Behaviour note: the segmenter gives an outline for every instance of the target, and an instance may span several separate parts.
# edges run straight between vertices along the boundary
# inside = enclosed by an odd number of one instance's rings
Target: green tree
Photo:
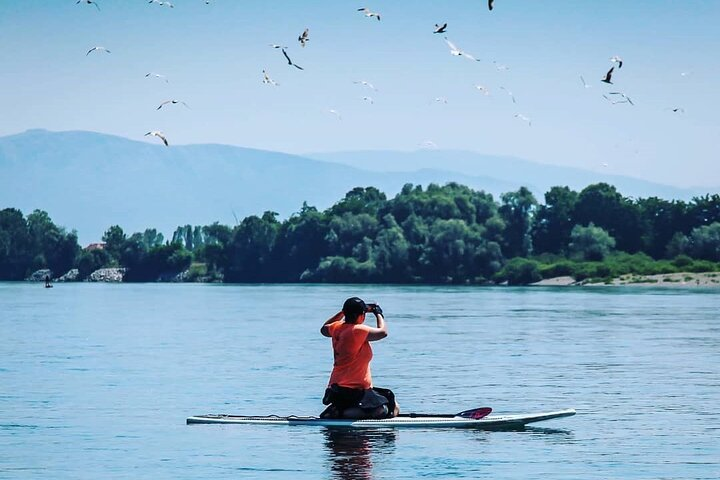
[[[545,195],[545,204],[539,206],[533,218],[532,231],[532,244],[535,253],[564,253],[570,240],[570,234],[573,227],[573,214],[578,198],[578,193],[567,187],[554,186]]]
[[[105,244],[105,249],[116,262],[121,262],[121,257],[125,248],[125,244],[127,237],[122,228],[117,225],[113,225],[103,235],[102,239]]]
[[[502,204],[499,209],[499,213],[506,225],[504,233],[504,252],[506,256],[526,256],[532,251],[532,241],[530,235],[531,215],[537,204],[537,202],[532,193],[525,187],[521,187],[518,191],[505,193],[501,197]]]
[[[572,255],[583,260],[596,261],[602,261],[610,252],[615,246],[616,242],[605,230],[591,223],[586,227],[579,225],[574,226],[571,233],[571,241],[569,245],[569,250]]]
[[[234,231],[232,239],[227,247],[228,264],[225,269],[225,280],[232,282],[259,282],[271,280],[273,276],[273,269],[271,253],[274,247],[280,226],[273,212],[266,212],[263,217],[251,216],[244,219]]]
[[[30,267],[33,257],[32,244],[31,237],[28,231],[27,223],[21,211],[13,208],[0,210],[0,279],[5,280],[21,280],[25,278],[29,272]]]
[[[689,253],[695,258],[713,261],[717,262],[720,261],[720,222],[715,222],[709,225],[704,225],[693,229],[689,238]]]

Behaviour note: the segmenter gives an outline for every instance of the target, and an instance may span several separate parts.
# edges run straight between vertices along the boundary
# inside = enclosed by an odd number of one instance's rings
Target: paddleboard
[[[186,424],[245,424],[268,425],[313,426],[357,428],[376,428],[380,427],[395,428],[402,427],[441,428],[509,429],[522,427],[528,424],[575,415],[575,409],[567,409],[557,411],[542,413],[514,415],[491,415],[478,419],[467,418],[458,416],[424,416],[420,414],[402,414],[395,418],[358,420],[346,419],[325,419],[314,416],[250,416],[219,414],[200,415],[187,418]]]

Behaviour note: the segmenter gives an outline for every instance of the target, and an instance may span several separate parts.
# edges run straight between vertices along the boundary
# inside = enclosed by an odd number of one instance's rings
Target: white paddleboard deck
[[[218,414],[200,415],[187,418],[187,424],[249,424],[272,425],[317,426],[356,428],[403,427],[444,428],[468,428],[487,429],[518,428],[528,424],[575,415],[575,409],[567,409],[552,412],[518,415],[492,415],[479,419],[472,419],[455,416],[439,417],[435,416],[431,417],[415,416],[411,414],[401,415],[395,418],[355,420],[347,419],[324,419],[314,416],[245,416]]]

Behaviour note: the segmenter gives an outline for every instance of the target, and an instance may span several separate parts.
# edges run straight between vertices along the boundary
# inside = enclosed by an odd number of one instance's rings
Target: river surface
[[[631,287],[565,288],[500,288],[279,285],[58,284],[47,290],[41,284],[0,283],[0,478],[42,479],[174,478],[401,479],[405,478],[720,479],[720,290]],[[490,405],[498,415],[576,408],[577,416],[541,423],[521,431],[489,431],[412,429],[351,432],[316,427],[185,425],[186,416],[208,413],[275,414],[317,414],[332,362],[331,342],[319,334],[319,326],[352,295],[380,302],[387,316],[390,337],[374,344],[373,383],[393,389],[404,412],[446,413]]]

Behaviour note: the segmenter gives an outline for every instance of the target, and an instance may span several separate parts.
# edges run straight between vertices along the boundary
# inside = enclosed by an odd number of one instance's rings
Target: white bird
[[[363,7],[356,10],[364,12],[364,16],[367,17],[376,17],[379,22],[381,19],[381,17],[379,13],[374,12],[370,11],[367,7]]]
[[[167,83],[169,83],[167,77],[164,75],[156,73],[150,72],[145,75],[146,78],[151,77],[162,79]]]
[[[172,3],[165,1],[155,0],[151,0],[147,3],[152,4],[154,3],[159,5],[160,6],[166,6],[170,8],[174,8],[174,6]]]
[[[438,148],[436,143],[432,141],[428,140],[426,140],[419,144],[420,147],[426,149],[436,149]]]
[[[304,70],[304,68],[296,64],[291,60],[286,51],[283,47],[281,50],[289,65],[293,66],[298,69],[303,70]]]
[[[368,88],[374,91],[378,91],[377,90],[374,86],[374,85],[367,81],[363,80],[359,80],[357,81],[353,81],[354,84],[358,84]]]
[[[91,52],[99,51],[97,52],[103,51],[107,53],[111,53],[109,50],[104,47],[100,46],[98,46],[91,48],[86,54],[87,57]]]
[[[609,92],[608,95],[616,95],[621,97],[627,101],[627,103],[628,103],[634,106],[634,104],[632,101],[632,99],[622,92]],[[617,102],[620,103],[625,103],[623,102]]]
[[[169,146],[168,142],[165,136],[162,132],[158,131],[151,131],[147,133],[143,136],[154,136],[160,138],[166,146]]]
[[[499,71],[508,71],[509,69],[509,67],[503,64],[498,64],[494,59],[492,63],[496,65],[496,69]]]
[[[367,101],[371,104],[374,104],[374,102],[373,98],[368,96],[364,96],[362,99],[365,101]]]
[[[469,59],[476,61],[480,61],[481,60],[477,59],[470,55],[460,49],[446,37],[444,37],[445,41],[448,45],[450,48],[450,54],[456,56],[463,56]]]
[[[77,0],[76,4],[84,3],[85,4],[91,4],[93,5],[100,11],[98,4],[95,1],[91,0]]]
[[[606,95],[604,94],[603,93],[603,97],[607,100],[613,105],[624,103],[630,103],[626,100],[614,100]]]
[[[683,77],[686,77],[691,75],[693,73],[691,72],[682,72],[679,74]]]
[[[303,48],[306,44],[309,40],[309,29],[305,27],[305,30],[299,35],[298,40]]]
[[[609,164],[606,162],[602,162],[601,165],[603,167],[609,167]]]
[[[181,104],[185,106],[185,107],[189,109],[189,107],[184,101],[174,100],[166,100],[159,105],[156,110],[160,110],[162,108],[166,105],[173,104],[171,105]]]
[[[590,88],[593,86],[588,84],[587,84],[583,76],[581,75],[580,74],[580,78],[585,89]]]
[[[279,84],[274,81],[265,70],[262,70],[263,76],[263,82],[264,84],[268,84],[274,86],[278,86]]]
[[[488,96],[490,93],[488,89],[482,85],[476,83],[475,88],[478,90],[484,94],[482,95]]]
[[[338,111],[334,109],[329,109],[328,112],[336,116],[338,120],[342,120],[342,117]]]
[[[623,62],[622,58],[618,57],[620,56],[615,55],[609,60],[614,63],[618,63],[618,67],[619,69],[622,68]]]
[[[448,102],[447,98],[445,97],[436,97],[434,100],[434,102],[438,103],[442,103],[447,104]]]
[[[278,44],[269,44],[269,46],[275,49],[285,49],[289,48],[287,46],[283,46]]]
[[[513,103],[516,104],[516,100],[512,92],[505,88],[506,87],[500,86],[499,88],[507,92],[507,93],[511,98]]]
[[[515,118],[518,118],[528,123],[528,126],[532,127],[531,126],[531,120],[527,117],[524,115],[519,113],[514,115]]]

